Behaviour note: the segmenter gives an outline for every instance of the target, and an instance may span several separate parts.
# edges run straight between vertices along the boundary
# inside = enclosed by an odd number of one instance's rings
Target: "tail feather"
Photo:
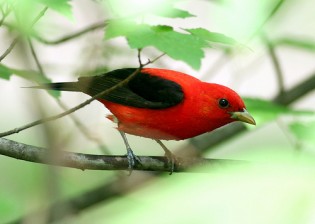
[[[80,91],[78,87],[78,83],[76,82],[60,82],[58,83],[52,83],[42,84],[38,86],[28,87],[28,88],[45,89],[55,90],[62,91]]]

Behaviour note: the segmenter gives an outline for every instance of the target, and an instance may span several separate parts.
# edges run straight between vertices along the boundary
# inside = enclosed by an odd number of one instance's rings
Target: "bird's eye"
[[[219,105],[221,108],[225,108],[229,107],[230,104],[229,104],[228,100],[227,100],[223,98],[219,100]]]

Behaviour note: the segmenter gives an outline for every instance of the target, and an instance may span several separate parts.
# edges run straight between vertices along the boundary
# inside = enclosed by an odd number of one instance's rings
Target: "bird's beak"
[[[239,112],[232,112],[231,118],[235,119],[236,120],[240,121],[254,125],[256,125],[256,123],[253,117],[249,114],[245,108],[244,107],[243,111]]]

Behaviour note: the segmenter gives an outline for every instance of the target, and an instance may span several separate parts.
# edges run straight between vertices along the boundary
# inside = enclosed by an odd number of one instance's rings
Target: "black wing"
[[[124,105],[142,108],[149,108],[153,109],[166,108],[179,104],[184,99],[184,94],[180,85],[175,82],[141,72],[140,72],[126,84],[121,87],[119,87],[101,98],[111,102],[118,103]],[[93,96],[119,83],[131,75],[137,69],[131,68],[119,69],[99,76],[87,77],[81,77],[76,84],[77,89],[91,96]]]

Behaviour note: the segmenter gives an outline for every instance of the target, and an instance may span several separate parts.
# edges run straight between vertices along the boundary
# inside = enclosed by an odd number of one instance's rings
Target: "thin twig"
[[[272,9],[269,14],[265,19],[255,30],[249,38],[247,42],[248,42],[252,39],[262,31],[264,26],[269,22],[272,17],[274,17],[274,16],[279,10],[282,6],[285,1],[286,0],[279,0]]]
[[[89,104],[96,99],[97,99],[124,85],[126,84],[134,77],[140,72],[143,67],[151,63],[151,60],[146,63],[142,64],[141,60],[140,55],[138,55],[138,59],[140,64],[138,68],[130,75],[127,78],[115,85],[110,88],[103,91],[95,95],[89,99],[82,103],[74,107],[69,110],[59,114],[45,118],[41,119],[35,121],[20,127],[4,132],[0,133],[0,137],[4,137],[10,135],[18,133],[24,130],[46,122],[52,121],[61,118],[74,112],[80,109]],[[155,59],[152,61],[156,61]]]
[[[106,20],[102,22],[96,23],[89,26],[81,30],[71,34],[66,35],[63,37],[59,38],[55,40],[47,40],[39,36],[34,34],[33,37],[38,41],[45,44],[50,45],[55,45],[60,44],[78,37],[89,32],[99,29],[104,28],[107,24]]]
[[[0,21],[0,26],[2,26],[6,18],[11,12],[11,8],[7,8],[6,11],[1,7],[2,15],[2,17]]]
[[[12,53],[11,52],[18,42],[20,38],[20,36],[18,36],[14,38],[10,45],[6,50],[0,57],[0,63],[8,54]]]
[[[99,138],[95,137],[89,132],[87,127],[83,125],[81,121],[73,114],[69,114],[70,117],[75,124],[76,126],[85,137],[91,141],[97,144],[98,148],[105,154],[110,154],[109,150],[107,148]],[[67,106],[63,104],[61,100],[58,99],[56,100],[58,104],[62,109],[66,111],[70,109],[66,107]]]
[[[263,28],[272,18],[279,10],[283,4],[284,2],[284,0],[279,0],[273,8],[265,19],[255,30],[245,42],[245,44],[247,43],[251,40],[262,31]],[[205,72],[207,73],[205,74],[212,75],[216,72],[217,74],[219,70],[223,68],[227,61],[228,60],[224,60],[227,54],[228,56],[231,52],[231,50],[230,49],[226,49],[223,54],[218,60],[215,64],[215,67],[211,68],[209,72]],[[209,76],[204,76],[207,77]]]
[[[42,76],[45,76],[45,73],[41,64],[37,56],[37,54],[35,50],[32,42],[30,38],[27,38],[28,43],[31,51],[31,53],[33,57],[37,67],[39,71]]]
[[[292,103],[298,99],[302,97],[308,93],[315,90],[315,73],[313,73],[305,80],[289,90],[286,91],[282,94],[278,94],[273,100],[274,103],[277,103],[281,105],[288,105]]]
[[[94,137],[88,132],[86,127],[73,115],[75,114],[70,114],[69,116],[84,136],[88,139],[94,142],[98,145],[99,149],[101,149],[104,153],[109,154],[108,150],[99,139]],[[45,76],[45,74],[42,66],[38,58],[32,42],[30,38],[28,38],[28,42],[31,50],[31,53],[34,59],[40,73],[44,76]],[[61,99],[56,99],[56,101],[61,108],[65,111],[70,110],[59,100]]]
[[[261,34],[261,37],[265,43],[267,49],[274,67],[276,76],[278,81],[279,93],[280,94],[284,93],[285,91],[283,76],[284,77],[280,64],[280,63],[277,56],[275,51],[274,46],[269,40],[265,34]]]
[[[148,59],[148,63],[152,64],[153,63],[160,59],[162,57],[166,55],[166,53],[163,53],[157,57],[153,60]]]

